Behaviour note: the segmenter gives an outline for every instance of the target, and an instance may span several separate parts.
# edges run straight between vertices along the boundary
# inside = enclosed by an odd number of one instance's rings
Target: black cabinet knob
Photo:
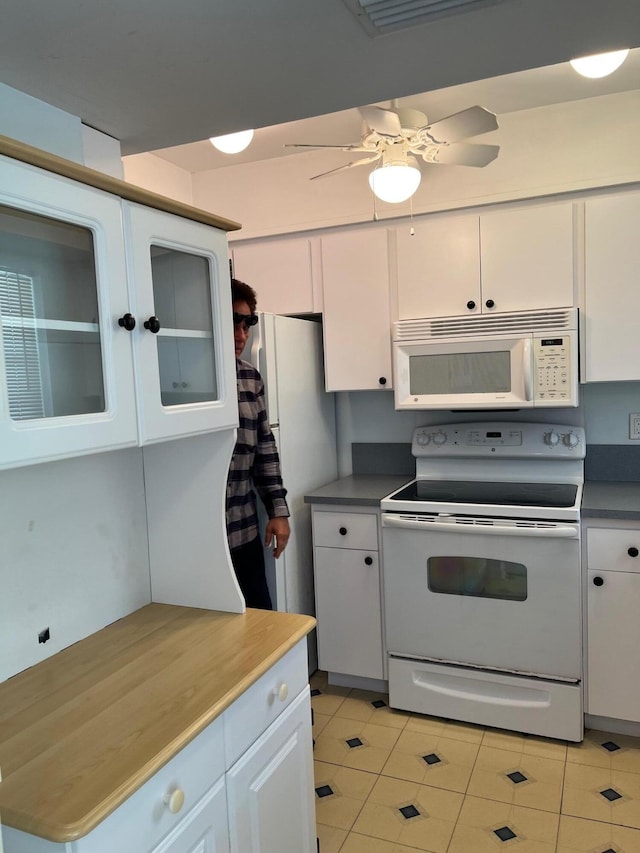
[[[156,335],[161,328],[159,319],[155,316],[151,316],[149,319],[144,322],[144,328],[150,331]]]
[[[490,299],[487,299],[485,303],[486,307],[491,309],[492,308],[496,305],[495,304],[494,300]]]
[[[471,300],[466,303],[466,307],[470,310],[471,310],[475,309],[476,305],[475,301]]]
[[[368,556],[364,558],[364,563],[369,566],[372,565],[373,561],[373,558],[369,556]]]
[[[128,331],[132,331],[135,327],[136,323],[135,319],[131,313],[126,313],[118,319],[118,325],[124,328]]]
[[[387,381],[386,376],[385,378],[384,376],[379,378],[379,384],[382,386],[386,385]]]
[[[639,551],[637,547],[633,546],[629,548],[627,553],[630,557],[634,558],[638,557]]]
[[[340,527],[339,530],[340,535],[345,536],[347,533],[347,528],[345,527]]]
[[[598,587],[600,587],[604,585],[604,580],[601,576],[597,576],[593,578],[593,584]]]

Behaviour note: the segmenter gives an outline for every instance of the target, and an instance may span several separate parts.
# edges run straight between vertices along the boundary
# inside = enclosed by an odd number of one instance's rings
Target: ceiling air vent
[[[345,4],[356,17],[369,35],[375,36],[419,25],[448,16],[464,12],[482,9],[506,1],[504,0],[344,0]]]

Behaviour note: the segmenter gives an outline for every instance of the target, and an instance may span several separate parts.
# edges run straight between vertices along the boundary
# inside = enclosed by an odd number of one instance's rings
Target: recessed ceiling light
[[[223,153],[228,153],[233,154],[238,153],[246,149],[251,142],[255,131],[251,129],[217,137],[210,138],[211,144]]]
[[[609,75],[622,65],[629,53],[628,49],[583,57],[570,60],[570,64],[577,72],[583,76],[591,78],[599,78]]]

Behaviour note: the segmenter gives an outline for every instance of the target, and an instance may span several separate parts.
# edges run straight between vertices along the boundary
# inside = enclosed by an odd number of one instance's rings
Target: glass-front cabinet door
[[[134,337],[134,353],[139,412],[140,437],[143,444],[237,425],[237,404],[230,289],[226,235],[208,226],[164,212],[125,201],[126,234],[132,309],[137,321]]]
[[[0,156],[0,468],[136,444],[137,431],[130,336],[117,322],[119,312],[127,312],[128,300],[120,199],[101,191]]]

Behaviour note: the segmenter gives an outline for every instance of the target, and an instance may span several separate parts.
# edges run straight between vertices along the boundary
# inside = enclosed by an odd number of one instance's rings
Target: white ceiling
[[[426,114],[431,122],[478,103],[499,115],[554,104],[575,101],[640,89],[640,47],[632,50],[621,68],[611,75],[597,80],[582,77],[567,63],[524,71],[397,99],[396,106],[414,108]],[[291,143],[347,144],[359,141],[362,127],[362,115],[355,108],[334,113],[258,129],[250,146],[245,151],[235,155],[220,153],[207,139],[179,146],[156,150],[154,154],[192,173],[301,153],[309,150],[284,146]],[[336,167],[359,158],[363,154],[349,154],[338,150],[332,154]],[[380,102],[380,106],[389,107],[391,102]],[[485,142],[479,137],[471,142]]]
[[[123,155],[166,148],[249,127],[265,128],[344,110],[346,142],[353,140],[353,107],[433,92],[426,110],[416,99],[409,101],[435,119],[477,101],[498,113],[518,107],[494,82],[484,90],[462,92],[460,84],[562,63],[572,56],[640,45],[640,1],[631,0],[503,0],[484,9],[454,15],[403,31],[371,39],[342,0],[55,0],[3,0],[0,33],[0,81],[81,118],[83,122],[120,140]],[[291,141],[303,141],[296,132],[321,131],[319,126],[291,127]],[[555,78],[542,84],[554,98]],[[339,124],[331,125],[331,142]],[[576,79],[567,84],[578,92]]]

